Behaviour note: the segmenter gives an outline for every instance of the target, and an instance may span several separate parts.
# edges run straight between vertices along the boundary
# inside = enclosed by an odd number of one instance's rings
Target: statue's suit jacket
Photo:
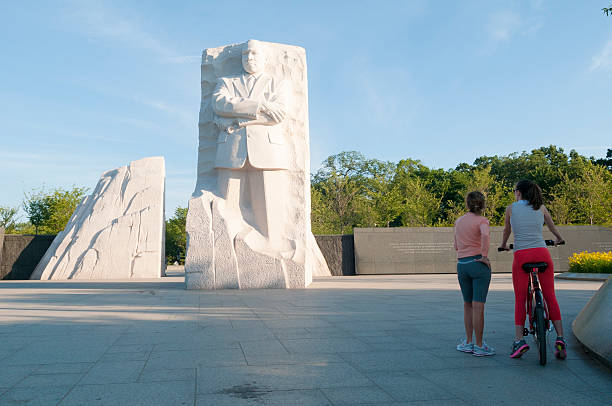
[[[220,78],[212,96],[213,108],[215,112],[219,117],[216,121],[220,128],[215,159],[215,167],[233,169],[242,168],[248,158],[251,165],[259,169],[289,169],[288,152],[282,123],[276,123],[267,118],[265,125],[248,125],[232,133],[225,130],[228,126],[234,124],[258,119],[257,112],[260,103],[266,101],[275,103],[287,109],[288,91],[286,83],[276,81],[270,76],[264,73],[259,76],[250,89],[248,89],[246,75],[241,75],[236,77]]]

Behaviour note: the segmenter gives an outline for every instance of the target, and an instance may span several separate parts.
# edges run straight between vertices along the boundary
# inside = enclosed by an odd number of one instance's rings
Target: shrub
[[[591,252],[583,251],[585,252],[575,253],[569,258],[569,272],[586,273],[612,273],[612,251],[606,252]]]

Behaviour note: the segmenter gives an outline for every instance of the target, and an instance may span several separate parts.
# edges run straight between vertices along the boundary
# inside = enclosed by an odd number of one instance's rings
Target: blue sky
[[[147,156],[165,156],[167,169],[166,212],[170,216],[178,205],[185,206],[196,182],[200,54],[205,48],[243,42],[251,38],[302,46],[307,50],[312,172],[330,155],[354,149],[371,158],[394,161],[405,158],[419,159],[428,166],[449,169],[483,155],[502,155],[551,144],[601,158],[612,145],[612,21],[600,11],[612,1],[489,1],[177,1],[3,1],[0,6],[0,205],[17,206],[31,188],[86,186],[92,190],[103,172]]]

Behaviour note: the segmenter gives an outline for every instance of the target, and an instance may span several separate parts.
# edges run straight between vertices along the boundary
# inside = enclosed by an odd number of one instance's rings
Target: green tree
[[[601,224],[612,221],[612,197],[609,193],[612,189],[610,165],[612,161],[612,150],[608,151],[608,160],[587,159],[573,150],[566,154],[562,148],[552,145],[521,153],[514,153],[504,156],[483,156],[476,159],[473,164],[462,163],[452,170],[430,169],[417,160],[409,159],[400,160],[397,164],[368,158],[357,152],[343,152],[328,158],[321,169],[312,178],[312,229],[317,233],[350,233],[354,227],[452,225],[456,219],[466,212],[464,198],[469,191],[480,190],[487,197],[487,209],[484,213],[493,225],[501,225],[506,206],[513,201],[512,188],[519,179],[531,179],[540,185],[543,191],[545,203],[549,208],[556,222],[560,224]]]
[[[440,209],[441,199],[427,189],[424,181],[419,178],[411,178],[405,185],[406,188],[404,192],[405,199],[402,214],[403,225],[410,226],[431,226],[433,223]]]
[[[546,205],[549,210],[554,221],[557,224],[565,225],[570,223],[575,220],[576,216],[576,200],[574,194],[575,187],[572,180],[565,173],[564,177],[564,181],[555,189]]]
[[[24,210],[26,213],[30,222],[35,228],[35,234],[38,234],[40,228],[51,216],[50,210],[46,197],[42,191],[34,192],[25,195],[23,206]]]
[[[186,252],[186,226],[187,208],[178,207],[175,211],[174,216],[166,221],[166,231],[165,235],[166,257],[167,263],[170,264],[177,262],[184,265],[184,261]]]
[[[393,181],[396,173],[396,165],[390,162],[386,162],[373,159],[367,161],[365,175],[363,179],[367,204],[370,209],[371,216],[368,222],[370,226],[377,226],[388,227],[399,218],[402,208],[402,197],[397,184]]]
[[[35,227],[35,233],[57,234],[64,229],[74,211],[84,196],[87,188],[74,187],[70,190],[66,190],[62,188],[57,188],[47,193],[44,189],[34,190],[30,193],[25,195],[23,206],[31,224]]]
[[[591,159],[595,164],[603,166],[607,168],[607,170],[612,172],[612,149],[607,149],[606,157],[598,159],[592,158]]]
[[[612,221],[612,175],[602,166],[593,164],[589,161],[585,160],[581,176],[572,183],[573,187],[573,194],[579,214],[584,222],[589,223],[590,225],[606,223]]]
[[[330,234],[339,233],[340,226],[338,216],[327,202],[323,192],[311,185],[311,229],[314,234]]]
[[[607,15],[605,16],[609,16],[612,15],[612,5],[609,6],[611,7],[603,8],[602,9],[603,13]]]
[[[341,152],[341,153],[329,157],[325,160],[321,169],[314,174],[311,185],[320,193],[320,202],[326,205],[333,214],[333,218],[328,220],[327,224],[336,224],[333,230],[327,230],[331,233],[351,233],[354,226],[362,226],[362,210],[369,208],[364,198],[365,189],[364,180],[367,169],[367,163],[364,155],[355,151]],[[323,223],[320,218],[315,218],[315,222]],[[314,210],[314,215],[318,214],[319,210]]]
[[[0,227],[4,228],[7,234],[13,233],[15,231],[17,218],[18,208],[0,206]]]
[[[63,230],[73,214],[75,210],[85,195],[87,189],[85,188],[74,187],[70,190],[65,190],[61,188],[58,188],[54,190],[45,197],[50,213],[49,219],[43,225],[46,232],[50,234],[56,234]]]

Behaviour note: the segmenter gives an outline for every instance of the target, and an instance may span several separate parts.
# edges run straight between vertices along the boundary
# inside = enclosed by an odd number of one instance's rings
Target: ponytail
[[[541,188],[534,182],[529,180],[520,180],[516,185],[516,190],[520,191],[521,195],[524,200],[527,200],[534,210],[539,210],[543,203],[543,199],[542,192]]]

